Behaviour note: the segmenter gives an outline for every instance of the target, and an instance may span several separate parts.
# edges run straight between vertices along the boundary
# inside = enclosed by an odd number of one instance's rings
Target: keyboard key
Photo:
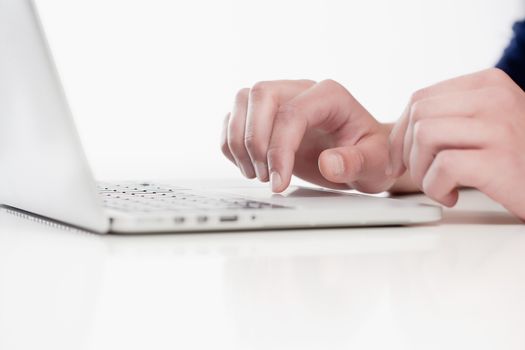
[[[240,198],[204,195],[192,193],[188,189],[166,186],[162,186],[150,183],[130,184],[118,184],[102,183],[98,185],[99,193],[102,198],[105,207],[126,212],[135,212],[148,213],[158,211],[213,210],[247,210],[285,209],[286,207],[264,202]]]

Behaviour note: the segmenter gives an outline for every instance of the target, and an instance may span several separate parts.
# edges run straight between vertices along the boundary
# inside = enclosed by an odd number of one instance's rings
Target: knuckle
[[[258,100],[268,97],[266,96],[271,96],[271,82],[264,81],[260,81],[260,82],[255,83],[251,89],[250,88],[249,95],[250,99],[254,100]]]
[[[326,79],[319,83],[327,93],[343,102],[347,107],[349,111],[355,108],[355,104],[356,100],[353,96],[343,85],[336,81],[331,79]]]
[[[425,98],[429,95],[429,92],[427,88],[425,88],[417,90],[411,94],[409,101],[409,103],[411,106],[415,103]]]
[[[248,150],[252,150],[256,147],[257,143],[257,141],[253,133],[246,133],[245,137],[244,138],[244,145]]]
[[[434,165],[438,176],[446,176],[450,174],[450,172],[454,165],[454,158],[453,154],[447,151],[443,151],[439,153],[435,157],[434,161]]]
[[[421,121],[417,121],[414,125],[413,137],[416,144],[423,147],[428,146],[432,144],[432,136],[433,134],[428,126],[428,124],[423,120],[419,120]]]
[[[329,86],[337,87],[341,86],[338,82],[332,79],[325,79],[320,82],[320,84],[321,84]]]
[[[287,122],[291,121],[296,118],[298,109],[298,106],[292,103],[287,103],[280,106],[276,115],[276,119],[277,119],[282,122]]]
[[[241,142],[235,139],[229,139],[227,143],[227,145],[232,154],[238,158],[240,158],[241,157],[243,152],[242,151],[244,147],[244,146],[243,142]]]
[[[244,145],[250,155],[252,155],[257,158],[261,155],[262,151],[261,143],[257,137],[252,133],[247,133],[245,136],[244,141]]]
[[[243,88],[236,93],[235,98],[235,102],[238,103],[244,103],[247,101],[249,94],[250,89],[246,88]]]
[[[268,149],[267,156],[271,169],[274,169],[276,164],[275,164],[277,159],[278,160],[283,151],[280,147],[270,145]]]
[[[342,93],[340,92],[348,93],[346,89],[343,85],[336,81],[332,79],[326,79],[322,81],[319,84],[328,90],[333,92],[336,93]]]
[[[409,121],[412,125],[423,119],[423,115],[422,110],[423,110],[422,106],[422,102],[418,101],[411,104],[409,114]]]

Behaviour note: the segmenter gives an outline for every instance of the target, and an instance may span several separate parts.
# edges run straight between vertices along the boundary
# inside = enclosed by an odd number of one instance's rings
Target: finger
[[[457,202],[458,196],[457,188],[462,186],[478,188],[484,188],[489,180],[497,175],[494,168],[490,165],[490,153],[486,150],[445,150],[438,153],[428,170],[423,181],[423,190],[429,197],[446,206],[451,207]]]
[[[236,162],[244,176],[251,179],[255,177],[255,172],[251,162],[251,160],[244,144],[244,137],[249,89],[246,88],[239,91],[236,96],[234,106],[230,118],[228,126],[228,146]]]
[[[254,85],[250,90],[248,104],[244,142],[256,173],[259,180],[265,182],[269,180],[267,161],[267,152],[271,134],[274,119],[280,104],[291,99],[312,86],[314,82],[306,80],[300,80],[296,81],[280,81],[260,82]]]
[[[415,103],[424,99],[441,95],[487,87],[503,85],[510,86],[509,77],[502,71],[496,68],[493,68],[443,81],[426,88],[416,91],[411,97],[408,104],[399,120],[393,129],[390,136],[390,157],[392,160],[392,171],[394,176],[400,176],[406,170],[403,161],[405,133],[409,122],[409,114],[411,106]]]
[[[499,88],[484,88],[486,89],[471,90],[463,92],[452,93],[438,96],[422,100],[415,103],[411,106],[409,117],[409,122],[406,130],[403,148],[403,161],[406,167],[410,169],[410,153],[413,139],[414,125],[421,120],[446,117],[468,117],[481,116],[494,109],[494,97],[498,92]],[[452,129],[455,126],[451,125]]]
[[[317,84],[280,107],[276,116],[268,150],[268,159],[270,168],[272,188],[276,192],[281,192],[289,185],[294,167],[294,158],[303,138],[307,128],[316,128],[331,133],[340,133],[350,143],[355,143],[364,136],[373,120],[370,115],[353,97],[345,88],[333,81],[327,80]]]
[[[385,169],[389,162],[387,147],[384,137],[378,134],[375,134],[362,139],[355,145],[340,147],[327,150],[322,153],[319,158],[319,168],[321,173],[325,178],[334,183],[345,183],[350,187],[368,193],[375,193],[382,192],[392,184],[393,180],[385,174]]]
[[[323,151],[319,157],[319,170],[324,177],[331,182],[348,184],[358,179],[364,168],[364,157],[360,149],[355,146],[348,146],[346,147],[339,147]]]
[[[221,150],[225,157],[227,157],[230,161],[236,165],[237,165],[228,145],[228,129],[229,121],[231,113],[228,113],[224,119],[223,124],[222,132],[221,133],[220,140]]]
[[[494,142],[494,127],[483,120],[470,118],[453,117],[443,118],[426,119],[416,122],[414,129],[414,139],[410,151],[410,175],[415,184],[421,189],[423,189],[423,179],[433,161],[435,156],[441,151],[447,149],[481,149],[487,147],[490,143]]]

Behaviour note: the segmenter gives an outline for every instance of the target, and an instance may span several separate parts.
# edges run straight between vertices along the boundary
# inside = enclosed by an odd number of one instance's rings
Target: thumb
[[[387,143],[381,135],[377,134],[362,140],[355,145],[334,148],[323,151],[320,155],[318,160],[320,173],[329,181],[336,183],[344,183],[357,190],[369,193],[376,193],[384,191],[391,187],[394,181],[392,177],[388,175],[388,169],[390,162]]]
[[[355,146],[347,146],[345,147],[341,147],[329,149],[322,152],[319,157],[318,162],[319,169],[323,177],[329,181],[335,183],[351,183],[361,178],[361,174],[365,166],[365,158],[359,148]]]

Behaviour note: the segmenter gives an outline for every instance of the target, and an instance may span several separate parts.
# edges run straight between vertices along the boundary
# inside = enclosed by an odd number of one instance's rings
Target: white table
[[[0,349],[69,349],[229,349],[330,349],[525,349],[525,226],[478,192],[463,191],[458,208],[445,211],[445,219],[438,225],[410,227],[279,231],[267,232],[136,236],[102,236],[49,226],[0,210]]]

